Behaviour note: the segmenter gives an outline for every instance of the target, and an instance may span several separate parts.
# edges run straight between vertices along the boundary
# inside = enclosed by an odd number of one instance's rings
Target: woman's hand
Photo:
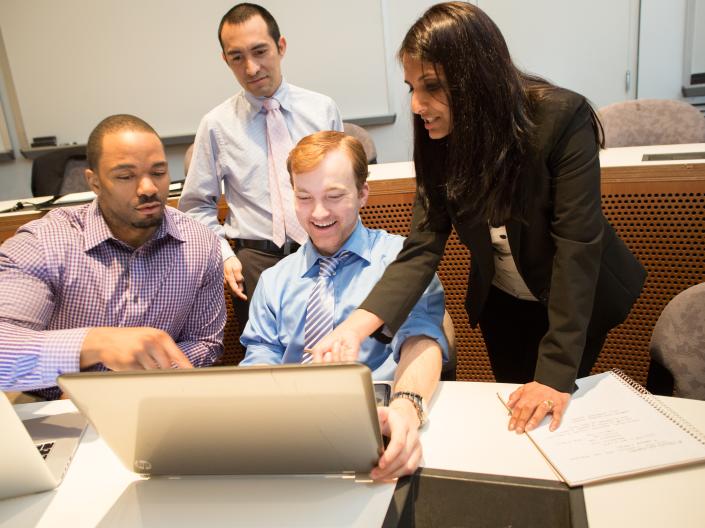
[[[334,329],[331,333],[324,337],[309,351],[313,362],[328,362],[355,361],[358,357],[360,345],[363,340],[383,324],[382,320],[370,312],[360,309],[355,309],[349,317]]]
[[[548,413],[552,414],[552,419],[549,427],[550,431],[555,431],[560,425],[564,413],[570,401],[570,394],[558,391],[546,385],[533,381],[520,387],[511,394],[507,405],[511,411],[511,416],[508,426],[509,431],[515,430],[519,435],[525,431],[530,431],[539,425],[539,424]]]
[[[358,357],[360,345],[362,340],[356,331],[347,328],[341,325],[325,336],[309,351],[312,357],[312,363],[325,363],[351,361],[356,361]]]

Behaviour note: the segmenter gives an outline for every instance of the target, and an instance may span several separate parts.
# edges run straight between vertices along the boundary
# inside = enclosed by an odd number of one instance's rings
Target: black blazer
[[[509,243],[520,275],[536,298],[548,308],[549,329],[541,341],[534,380],[565,392],[572,392],[588,332],[592,335],[603,335],[624,320],[641,290],[646,272],[606,221],[601,208],[599,148],[596,142],[589,105],[582,96],[563,89],[556,89],[537,105],[533,120],[537,124],[532,142],[533,151],[522,177],[526,199],[523,218],[516,214],[506,224]],[[422,206],[417,202],[414,207],[411,232],[396,260],[360,307],[381,317],[393,332],[398,329],[432,277],[441,259],[451,228],[455,227],[460,239],[472,252],[472,264],[465,303],[471,325],[476,325],[488,294],[494,274],[493,251],[487,222],[462,222],[450,210],[433,212],[433,217],[444,219],[435,231],[418,229]]]

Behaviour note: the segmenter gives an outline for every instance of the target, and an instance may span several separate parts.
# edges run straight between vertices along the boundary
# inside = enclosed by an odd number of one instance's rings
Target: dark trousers
[[[244,283],[244,287],[248,300],[244,301],[233,295],[232,298],[234,312],[238,319],[241,331],[243,330],[248,319],[249,305],[256,286],[263,271],[276,264],[284,256],[274,254],[259,250],[247,248],[235,248],[235,254],[242,264]]]
[[[497,382],[512,383],[527,383],[533,380],[538,354],[539,343],[548,330],[548,310],[541,302],[520,300],[492,286],[479,320],[480,326],[488,352],[490,363]],[[589,375],[607,336],[604,332],[593,336],[589,329],[578,374],[578,378]]]

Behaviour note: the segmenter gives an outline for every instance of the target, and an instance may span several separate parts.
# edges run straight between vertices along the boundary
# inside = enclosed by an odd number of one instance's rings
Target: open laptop
[[[4,393],[0,392],[0,428],[2,439],[2,448],[0,452],[0,499],[53,489],[61,482],[70,461],[79,443],[87,423],[79,413],[70,413],[48,416],[21,421]]]
[[[132,372],[93,372],[66,374],[58,377],[58,383],[128,469],[146,475],[324,474],[365,475],[374,467],[383,449],[370,370],[364,365],[352,362],[332,365],[295,365],[159,370]]]

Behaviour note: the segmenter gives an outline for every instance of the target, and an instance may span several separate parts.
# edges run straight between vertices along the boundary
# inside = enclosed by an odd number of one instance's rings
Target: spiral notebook
[[[705,461],[705,436],[694,427],[621,371],[614,370],[576,380],[579,389],[574,393],[559,430],[550,433],[548,416],[536,429],[526,433],[531,440],[563,480],[571,487],[672,467],[692,464]],[[499,396],[506,403],[507,397]]]

